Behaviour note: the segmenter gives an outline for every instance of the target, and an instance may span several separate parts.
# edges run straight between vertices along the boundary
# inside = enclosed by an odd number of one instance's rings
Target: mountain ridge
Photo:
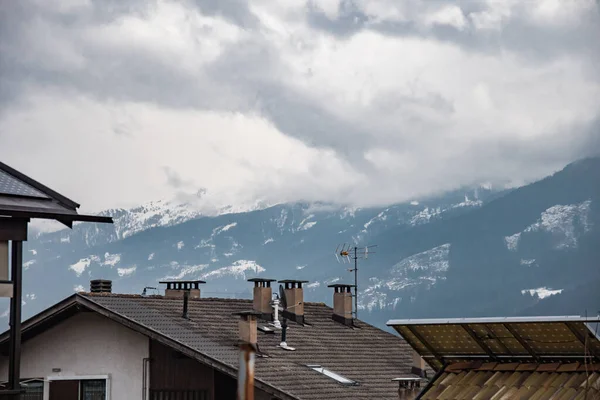
[[[306,300],[330,302],[329,283],[354,280],[346,267],[336,262],[333,253],[337,245],[343,243],[378,244],[378,254],[362,262],[359,271],[359,316],[380,326],[391,317],[522,315],[533,312],[548,314],[561,298],[564,311],[592,309],[600,304],[600,296],[584,285],[600,281],[595,262],[600,256],[595,244],[600,240],[600,157],[577,162],[540,181],[512,190],[496,191],[480,187],[456,191],[434,198],[377,208],[348,208],[306,203],[282,204],[242,213],[232,213],[209,217],[181,213],[192,218],[171,225],[153,226],[119,237],[116,228],[91,224],[79,226],[72,230],[42,234],[27,243],[25,279],[26,305],[23,312],[29,315],[77,290],[87,287],[91,278],[112,278],[115,291],[136,293],[164,278],[208,280],[205,292],[225,296],[249,297],[251,288],[245,279],[255,276],[307,279]]]

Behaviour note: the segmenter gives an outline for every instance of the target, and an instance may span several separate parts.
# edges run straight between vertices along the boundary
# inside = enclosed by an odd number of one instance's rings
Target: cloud
[[[225,204],[263,199],[274,201],[314,200],[371,205],[405,200],[483,181],[523,183],[541,177],[582,156],[593,154],[598,146],[600,97],[600,41],[600,14],[594,1],[446,1],[336,0],[300,2],[183,0],[179,1],[25,0],[0,4],[0,153],[3,160],[94,209],[130,205],[161,197],[198,198],[198,188],[206,188],[201,198]],[[23,162],[22,153],[34,161]]]

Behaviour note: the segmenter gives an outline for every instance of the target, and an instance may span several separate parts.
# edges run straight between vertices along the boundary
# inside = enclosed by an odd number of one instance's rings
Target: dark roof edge
[[[56,316],[66,309],[73,305],[77,304],[77,294],[73,294],[54,305],[33,316],[22,323],[21,333],[27,332],[29,330],[40,324]],[[0,335],[0,345],[2,345],[8,341],[10,331],[8,329]]]
[[[584,317],[577,315],[565,316],[537,316],[515,317],[486,317],[464,318],[413,319],[392,319],[387,321],[386,325],[391,327],[396,326],[431,325],[452,325],[475,324],[488,324],[519,323],[540,323],[549,322],[553,323],[568,322],[600,322],[600,317]]]
[[[0,163],[0,169],[40,191],[53,198],[65,206],[74,210],[80,207],[80,205],[72,200],[58,193],[44,185],[22,173],[7,165],[1,162]]]
[[[65,221],[71,223],[78,222],[114,223],[112,217],[104,216],[82,215],[75,212],[71,213],[48,212],[44,209],[34,210],[35,211],[21,209],[17,206],[10,207],[7,207],[1,211],[3,215],[19,218],[28,217],[26,218],[54,219],[61,222]]]

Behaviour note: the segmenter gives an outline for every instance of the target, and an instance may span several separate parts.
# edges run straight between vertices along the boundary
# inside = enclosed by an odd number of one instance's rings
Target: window
[[[106,380],[83,380],[80,382],[81,394],[80,400],[105,400],[106,396]]]
[[[29,380],[21,381],[21,387],[24,391],[24,394],[20,395],[22,400],[43,400],[43,389],[44,385],[43,380],[39,379]]]
[[[345,385],[358,385],[358,383],[357,382],[344,377],[319,365],[307,365],[307,366],[315,371],[320,373]]]

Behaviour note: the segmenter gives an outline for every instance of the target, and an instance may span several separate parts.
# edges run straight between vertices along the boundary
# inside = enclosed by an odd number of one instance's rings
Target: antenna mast
[[[358,258],[367,259],[369,254],[376,254],[369,249],[378,247],[374,245],[363,247],[352,246],[344,244],[340,247],[339,244],[334,254],[339,263],[341,259],[342,263],[348,262],[350,264],[350,260],[354,260],[354,268],[347,271],[354,272],[354,308],[353,313],[355,319],[358,319]]]

